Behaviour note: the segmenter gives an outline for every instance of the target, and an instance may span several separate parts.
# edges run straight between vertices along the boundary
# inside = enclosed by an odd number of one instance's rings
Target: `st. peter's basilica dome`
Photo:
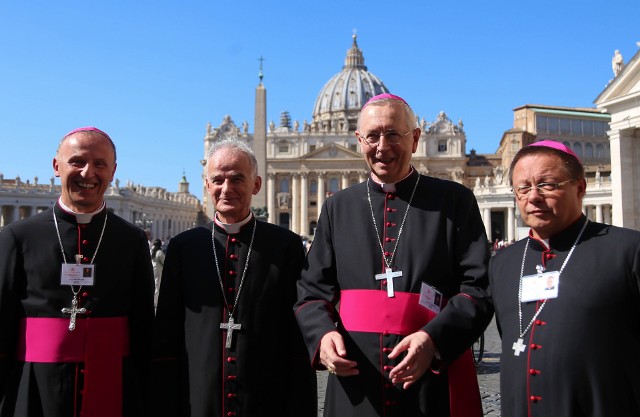
[[[352,47],[348,50],[343,69],[329,80],[320,91],[315,102],[313,113],[313,130],[338,133],[355,131],[359,112],[368,99],[376,95],[389,92],[384,83],[373,74],[367,71],[362,52],[358,47],[355,34],[354,33]]]

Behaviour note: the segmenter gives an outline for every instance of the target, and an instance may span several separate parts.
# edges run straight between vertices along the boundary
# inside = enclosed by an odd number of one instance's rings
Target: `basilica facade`
[[[288,112],[283,112],[278,122],[266,122],[266,90],[261,80],[256,92],[255,132],[250,132],[247,121],[237,126],[230,116],[225,116],[218,128],[208,125],[204,140],[203,170],[208,148],[215,142],[229,136],[235,136],[248,142],[255,151],[265,186],[253,201],[256,212],[264,215],[268,221],[290,229],[305,238],[312,239],[323,202],[335,192],[365,180],[369,172],[359,148],[355,133],[359,111],[369,98],[381,93],[394,93],[366,67],[363,53],[354,37],[341,70],[330,78],[318,92],[310,120],[292,120]],[[526,229],[518,215],[508,178],[508,167],[517,150],[535,141],[547,139],[558,140],[570,145],[583,159],[587,170],[588,191],[584,210],[591,219],[611,223],[611,169],[609,143],[606,133],[610,116],[592,108],[572,108],[553,106],[525,105],[514,109],[514,126],[505,131],[494,154],[477,154],[473,149],[467,154],[467,138],[462,120],[452,121],[443,111],[430,120],[418,117],[421,134],[417,151],[413,155],[412,164],[422,174],[458,182],[474,190],[489,239],[511,241],[520,238]],[[206,217],[212,218],[214,210],[203,182],[203,207]]]

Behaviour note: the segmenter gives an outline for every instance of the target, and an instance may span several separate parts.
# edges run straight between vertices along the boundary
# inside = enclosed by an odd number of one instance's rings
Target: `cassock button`
[[[387,196],[388,199],[393,199],[395,198],[394,194],[388,193]]]
[[[82,293],[82,297],[86,298],[87,297],[89,296],[89,293],[85,291],[85,292]]]
[[[227,362],[230,363],[234,363],[236,360],[236,358],[232,357],[227,357]]]
[[[535,403],[541,400],[543,398],[539,396],[532,396],[534,395],[530,396],[530,401]]]
[[[238,256],[234,254],[232,254],[228,257],[233,260],[238,259]]]
[[[231,237],[231,243],[235,243],[233,244],[237,243],[237,238],[233,237],[232,239]]]
[[[396,402],[395,401],[391,401],[387,400],[386,402],[385,400],[385,405],[387,406],[391,406],[396,405]]]
[[[391,208],[387,208],[386,211],[388,212],[392,212],[396,211],[395,209]]]
[[[229,375],[228,377],[227,375],[227,380],[232,381],[232,380],[236,380],[237,378],[237,376],[235,375]]]
[[[234,398],[238,395],[232,393],[228,393],[230,394],[227,394],[227,398]]]
[[[383,365],[383,370],[385,371],[389,371],[393,369],[393,366],[391,366],[385,365],[384,367]]]
[[[531,349],[534,350],[540,349],[543,346],[535,344],[532,343],[530,346]]]
[[[86,245],[87,243],[88,245],[88,239],[87,241],[86,239],[82,241],[82,244]]]
[[[535,376],[535,375],[539,375],[541,372],[538,370],[534,369],[530,369],[529,372],[529,374]]]
[[[387,242],[391,242],[395,240],[395,239],[387,237],[386,239],[385,237],[385,241]]]
[[[392,351],[394,349],[386,347],[382,349],[384,353],[388,353]]]
[[[386,251],[385,250],[384,255],[387,257],[391,256],[391,252]]]
[[[230,287],[227,289],[229,293],[233,292],[234,290],[234,288],[232,287]]]
[[[236,272],[232,270],[230,270],[229,273],[229,275],[233,276],[236,275]]]
[[[535,324],[539,326],[544,325],[547,323],[545,322],[544,322],[541,320],[537,319],[535,322]]]
[[[545,253],[545,258],[548,259],[556,258],[555,257],[556,255],[551,253],[547,253],[546,255]]]
[[[83,259],[86,263],[87,262],[89,261],[89,258],[85,256]]]
[[[236,413],[234,412],[229,412],[228,411],[227,416],[230,417],[236,416]]]

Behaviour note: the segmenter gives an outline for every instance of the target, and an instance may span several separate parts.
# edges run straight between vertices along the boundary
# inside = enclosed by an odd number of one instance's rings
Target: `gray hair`
[[[414,129],[418,127],[418,122],[417,118],[415,114],[411,108],[407,103],[394,99],[390,98],[384,98],[379,100],[373,101],[365,106],[367,107],[378,106],[382,106],[387,105],[391,103],[396,103],[401,105],[405,113],[406,118],[407,122],[407,127],[410,129]],[[364,108],[363,108],[360,113],[358,117],[357,124],[357,129],[360,130],[361,120]]]
[[[252,168],[253,174],[256,178],[258,175],[258,163],[253,150],[251,148],[247,143],[235,137],[229,137],[214,143],[209,149],[207,154],[206,167],[208,172],[209,161],[214,155],[214,154],[223,149],[233,149],[243,153],[248,157]]]

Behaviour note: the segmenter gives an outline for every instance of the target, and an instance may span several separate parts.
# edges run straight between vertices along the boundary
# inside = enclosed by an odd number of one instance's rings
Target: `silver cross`
[[[230,314],[229,318],[228,323],[221,323],[220,326],[221,329],[226,329],[227,331],[226,344],[226,348],[230,348],[232,343],[232,335],[234,330],[240,330],[242,326],[238,323],[237,325],[234,321],[233,315],[232,317]]]
[[[86,314],[87,312],[86,308],[82,307],[83,308],[78,308],[78,300],[75,294],[72,300],[72,304],[70,308],[66,307],[61,309],[62,313],[71,315],[70,318],[69,331],[74,331],[76,327],[76,322],[77,314]]]
[[[387,289],[387,293],[388,297],[394,297],[394,293],[393,278],[402,276],[402,271],[393,272],[392,269],[387,267],[384,273],[374,275],[376,280],[382,280],[386,279]]]

